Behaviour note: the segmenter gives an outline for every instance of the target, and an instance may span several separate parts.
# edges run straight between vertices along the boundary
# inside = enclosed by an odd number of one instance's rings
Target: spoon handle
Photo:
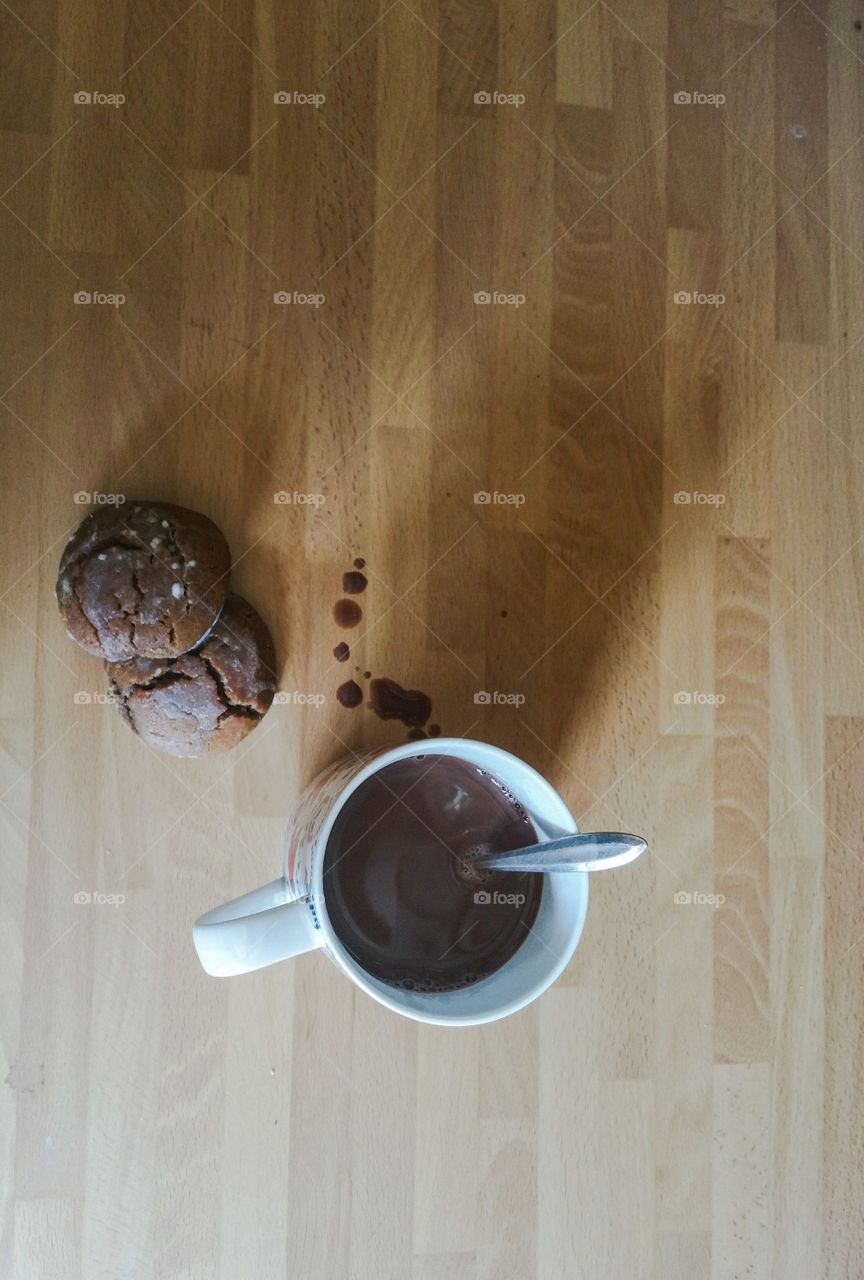
[[[598,871],[623,866],[637,858],[647,847],[646,841],[629,833],[580,833],[557,838],[546,842],[509,851],[479,855],[474,863],[478,868],[517,871]]]

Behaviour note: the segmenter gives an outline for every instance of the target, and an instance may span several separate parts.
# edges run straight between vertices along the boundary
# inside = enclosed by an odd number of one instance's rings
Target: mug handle
[[[200,917],[193,927],[193,940],[203,968],[212,976],[230,976],[255,970],[322,946],[324,936],[315,925],[312,911],[306,897],[286,902],[287,882],[282,877],[209,911]]]

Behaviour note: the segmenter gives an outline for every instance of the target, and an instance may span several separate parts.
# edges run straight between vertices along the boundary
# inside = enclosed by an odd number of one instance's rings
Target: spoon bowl
[[[549,841],[503,852],[478,854],[472,861],[472,866],[478,871],[489,870],[547,872],[599,871],[620,867],[634,861],[648,846],[643,838],[624,833],[579,833],[556,838]]]

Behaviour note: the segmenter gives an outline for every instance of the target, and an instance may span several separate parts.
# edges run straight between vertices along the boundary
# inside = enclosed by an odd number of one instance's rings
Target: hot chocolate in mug
[[[567,966],[580,939],[587,911],[589,872],[583,871],[544,873],[537,915],[514,954],[493,972],[470,985],[443,991],[408,990],[379,979],[357,962],[336,934],[328,907],[324,873],[325,855],[333,826],[348,800],[366,781],[396,762],[426,756],[455,757],[493,776],[517,800],[541,842],[578,832],[577,824],[561,797],[541,775],[515,756],[491,745],[462,738],[436,738],[395,747],[361,750],[330,765],[305,789],[283,844],[283,874],[274,881],[202,915],[193,928],[194,943],[205,971],[217,977],[248,972],[318,948],[349,978],[373,998],[394,1011],[422,1022],[449,1025],[475,1025],[499,1019],[519,1010],[541,995]]]

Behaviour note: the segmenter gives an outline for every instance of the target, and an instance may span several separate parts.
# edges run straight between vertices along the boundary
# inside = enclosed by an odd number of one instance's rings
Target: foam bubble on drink
[[[385,980],[390,985],[402,990],[422,995],[444,994],[452,991],[464,989],[465,986],[473,985],[485,978],[488,974],[471,972],[464,974],[462,982],[456,983],[439,980],[432,977],[418,978],[393,979]]]
[[[480,841],[470,846],[461,856],[457,855],[457,873],[460,879],[479,884],[489,879],[493,873],[490,869],[476,866],[476,859],[482,855],[491,852],[491,846],[488,842]]]

